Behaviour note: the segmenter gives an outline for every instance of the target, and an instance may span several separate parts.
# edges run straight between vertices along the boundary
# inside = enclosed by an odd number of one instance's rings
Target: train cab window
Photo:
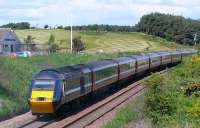
[[[33,87],[31,87],[35,90],[53,90],[55,86],[55,80],[37,80],[33,83]]]

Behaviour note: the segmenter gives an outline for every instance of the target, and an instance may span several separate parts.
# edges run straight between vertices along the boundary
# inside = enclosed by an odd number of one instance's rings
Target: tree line
[[[19,29],[30,29],[30,23],[26,22],[20,22],[18,23],[10,23],[0,26],[0,28],[6,28]]]
[[[199,35],[200,37],[200,21],[182,17],[183,16],[176,16],[168,14],[154,13],[153,13],[146,15],[142,16],[142,17],[139,22],[135,27],[136,31],[141,32],[143,32],[147,34],[158,36],[164,38],[165,38],[170,41],[174,41],[181,44],[186,44],[193,45],[194,43],[194,39],[195,33],[197,36],[197,43],[200,41],[198,37]]]
[[[80,31],[93,31],[98,32],[102,31],[113,32],[131,32],[135,31],[135,28],[132,26],[127,26],[111,25],[107,25],[101,24],[103,25],[94,24],[92,25],[87,25],[73,26],[73,30]],[[71,30],[71,27],[69,26],[64,26],[60,25],[53,28],[60,29]],[[52,27],[46,24],[43,28],[45,29],[49,29],[52,28]]]
[[[102,25],[95,24],[93,25],[85,25],[77,26],[73,26],[73,29],[79,31],[94,31],[98,32],[102,31],[113,32],[131,32],[135,31],[135,27],[133,26],[127,26],[111,25],[106,25],[102,24]],[[67,26],[63,28],[65,29],[66,30],[70,30],[70,26]],[[58,28],[62,28],[61,26],[58,26]]]
[[[94,24],[92,25],[87,25],[73,26],[73,30],[80,31],[94,31],[98,32],[102,31],[113,32],[131,32],[135,31],[135,27],[133,26],[128,26],[112,25],[107,25],[101,24],[103,25]],[[26,22],[20,22],[18,23],[10,23],[0,26],[1,28],[5,28],[20,29],[34,29],[37,27],[31,27],[30,23]],[[53,27],[51,27],[51,26],[47,24],[42,28],[47,29],[53,29],[51,28],[58,29],[62,29],[69,30],[71,29],[70,26],[64,26],[60,25]]]

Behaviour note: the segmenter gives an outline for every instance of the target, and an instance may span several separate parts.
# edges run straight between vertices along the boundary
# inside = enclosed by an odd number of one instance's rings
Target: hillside
[[[133,32],[129,33],[123,32],[124,33],[104,32],[81,32],[75,31],[73,36],[81,36],[82,40],[85,42],[86,46],[87,47],[85,52],[90,53],[98,52],[100,50],[104,50],[102,51],[110,53],[115,52],[125,52],[129,51],[134,52],[139,51],[143,51],[149,48],[149,50],[168,50],[176,48],[181,46],[176,44],[172,42],[167,41],[161,38],[156,37],[147,35],[142,33]],[[69,48],[70,46],[70,33],[69,31],[61,30],[55,29],[57,30],[47,30],[42,29],[38,30],[16,30],[16,32],[19,38],[23,41],[27,36],[28,35],[30,35],[35,38],[34,41],[39,44],[44,44],[48,41],[50,34],[51,34],[55,35],[56,41],[60,48]]]

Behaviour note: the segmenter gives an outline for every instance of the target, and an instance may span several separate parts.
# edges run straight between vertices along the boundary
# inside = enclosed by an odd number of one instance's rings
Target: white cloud
[[[177,6],[186,7],[196,7],[196,6],[200,7],[200,1],[198,0],[172,0],[171,3]]]
[[[0,0],[0,11],[2,15],[0,17],[1,21],[7,22],[11,20],[11,21],[17,19],[18,21],[27,19],[30,22],[34,24],[38,23],[39,24],[46,24],[46,23],[54,25],[55,24],[63,24],[65,25],[70,23],[68,18],[71,11],[73,14],[73,19],[75,24],[91,24],[95,23],[102,24],[100,23],[115,24],[133,24],[137,22],[142,15],[147,14],[152,12],[171,13],[169,14],[183,15],[187,17],[198,18],[200,14],[197,13],[200,11],[200,4],[198,0],[193,0],[192,2],[187,0],[166,0],[168,1],[160,0],[151,0],[153,1],[145,0],[30,0],[9,0],[13,2],[10,2],[4,0]]]

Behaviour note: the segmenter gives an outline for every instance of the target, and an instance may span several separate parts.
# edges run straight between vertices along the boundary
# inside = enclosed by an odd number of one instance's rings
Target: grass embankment
[[[129,33],[123,32],[83,32],[74,31],[74,36],[81,36],[83,41],[84,42],[86,46],[86,51],[84,52],[90,53],[94,53],[100,50],[102,50],[107,53],[131,51],[132,52],[143,51],[147,49],[151,50],[149,51],[156,50],[168,50],[184,47],[173,42],[165,41],[167,40],[157,37],[148,35],[141,33],[133,32]],[[50,34],[56,35],[55,36],[56,42],[59,46],[61,48],[70,48],[70,33],[69,31],[54,29],[56,30],[33,29],[35,30],[16,30],[16,32],[19,38],[23,41],[27,36],[28,35],[30,35],[35,38],[34,41],[39,44],[44,44],[48,41]]]
[[[142,117],[142,114],[139,112],[142,111],[142,106],[144,106],[144,96],[142,96],[144,95],[140,96],[134,99],[135,100],[131,102],[126,106],[121,108],[117,113],[115,118],[111,121],[104,125],[104,128],[123,128],[127,126],[125,125],[132,121]],[[133,122],[131,125],[131,128],[135,127],[135,125]],[[140,127],[142,128],[142,126]]]
[[[107,128],[118,128],[126,126],[127,122],[132,122],[128,125],[133,125],[134,123],[147,118],[151,123],[149,124],[144,124],[147,122],[143,121],[143,125],[147,127],[168,128],[198,128],[200,125],[200,92],[199,94],[200,88],[200,62],[191,62],[191,58],[187,58],[183,63],[169,70],[168,75],[162,76],[159,74],[154,74],[145,80],[145,84],[150,88],[145,95],[145,97],[139,102],[135,103],[131,103],[132,109],[124,109],[120,111],[116,118],[105,126]],[[143,108],[138,111],[134,111],[135,105],[137,106],[138,103],[141,103],[140,108]],[[133,116],[126,116],[129,115],[138,115],[133,118]],[[121,121],[121,119],[125,119],[125,121]],[[120,124],[117,126],[114,124]],[[127,110],[129,112],[127,115]]]
[[[76,64],[85,63],[97,60],[113,58],[113,57],[120,56],[119,54],[102,54],[88,55],[84,55],[58,54],[54,54],[56,55],[47,56],[49,55],[41,56],[34,56],[31,58],[17,58],[0,57],[0,110],[0,119],[4,119],[4,117],[9,117],[28,110],[27,98],[28,98],[29,83],[31,79],[32,75],[36,73],[42,69],[49,67],[57,67]]]

